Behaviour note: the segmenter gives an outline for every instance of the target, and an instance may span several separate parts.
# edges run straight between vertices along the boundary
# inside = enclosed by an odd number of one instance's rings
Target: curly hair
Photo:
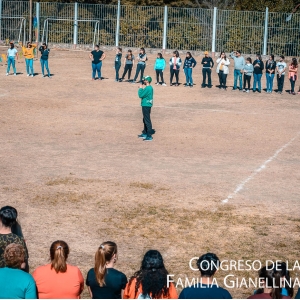
[[[23,262],[24,264],[25,260],[25,250],[23,246],[19,244],[11,243],[13,244],[9,244],[5,249],[4,254],[4,258],[6,266],[11,268],[20,269]]]
[[[151,298],[159,298],[168,297],[169,291],[167,280],[168,271],[165,268],[162,256],[159,251],[155,250],[150,250],[146,252],[142,261],[140,270],[136,272],[130,280],[129,283],[131,283],[133,279],[137,279],[136,280],[135,292],[137,293],[139,288],[141,286],[143,295],[151,295]]]

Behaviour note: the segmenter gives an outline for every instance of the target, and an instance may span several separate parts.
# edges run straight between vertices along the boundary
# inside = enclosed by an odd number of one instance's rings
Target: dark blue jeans
[[[203,81],[202,86],[205,87],[206,85],[206,77],[208,77],[208,82],[207,86],[210,87],[212,86],[211,75],[211,69],[209,68],[204,68],[202,69]]]
[[[116,78],[115,78],[118,82],[120,78],[119,77],[119,70],[120,72],[121,64],[119,63],[115,63],[115,66]]]
[[[97,64],[92,63],[92,78],[95,79],[96,74],[96,70],[98,74],[98,78],[101,79],[101,73],[102,61],[101,61]]]
[[[253,87],[253,91],[256,91],[256,87],[258,84],[258,91],[261,91],[261,82],[262,74],[255,74],[254,72],[253,76],[254,78]]]
[[[143,75],[144,77],[144,72],[146,65],[144,64],[137,64],[136,73],[134,78],[133,81],[136,81],[139,75],[139,73],[141,73],[140,78],[140,83],[142,80]]]

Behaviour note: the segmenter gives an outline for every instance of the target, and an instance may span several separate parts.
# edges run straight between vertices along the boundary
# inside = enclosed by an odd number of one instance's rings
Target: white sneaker
[[[8,74],[10,73],[6,73],[6,76],[10,75]]]
[[[27,77],[31,76],[29,75],[31,74],[27,74]]]
[[[15,76],[18,74],[14,73],[14,77]]]
[[[246,92],[246,89],[243,89],[243,92]]]
[[[30,75],[30,77],[34,77],[34,75]]]
[[[247,93],[251,92],[249,91],[251,90],[246,90]]]
[[[163,83],[162,86],[167,86],[166,83]]]
[[[156,84],[157,85],[159,85],[158,81]]]

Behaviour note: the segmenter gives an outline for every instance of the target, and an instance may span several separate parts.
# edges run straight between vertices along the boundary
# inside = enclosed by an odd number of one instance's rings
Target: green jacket
[[[139,88],[138,93],[138,95],[141,99],[141,106],[152,107],[153,105],[153,87],[149,85],[150,86],[146,86],[143,90],[143,88]]]

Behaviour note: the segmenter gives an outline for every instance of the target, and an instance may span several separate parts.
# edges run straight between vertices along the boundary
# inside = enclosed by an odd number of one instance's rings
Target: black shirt
[[[90,269],[87,275],[86,285],[90,287],[91,291],[92,291],[93,299],[121,299],[121,290],[125,289],[127,283],[127,279],[126,275],[121,272],[117,270],[112,268],[108,268],[106,275],[104,279],[106,284],[101,288],[97,281],[94,269]]]
[[[270,73],[270,70],[274,70],[275,71],[276,67],[276,62],[274,61],[269,61],[269,59],[266,63],[266,73]],[[275,74],[276,73],[274,72],[271,74]]]
[[[94,50],[90,53],[93,55],[93,59],[92,63],[94,64],[98,64],[99,63],[102,56],[104,52],[100,50],[96,51],[97,50]]]
[[[189,287],[183,289],[179,296],[179,299],[232,299],[232,297],[228,291],[223,288],[216,285],[211,285],[201,284],[199,283],[198,287],[197,285]]]
[[[115,60],[115,64],[121,66],[122,53],[117,53],[119,54],[116,54]]]
[[[262,74],[263,68],[264,70],[264,65],[263,61],[257,60],[256,59],[253,63],[254,69],[254,74]],[[258,64],[260,66],[254,66]]]
[[[48,60],[50,51],[50,49],[46,49],[42,46],[40,46],[39,50],[41,53],[41,59],[46,60]]]
[[[202,60],[201,64],[203,65],[203,68],[212,68],[214,65],[213,59],[210,57],[204,57]]]

